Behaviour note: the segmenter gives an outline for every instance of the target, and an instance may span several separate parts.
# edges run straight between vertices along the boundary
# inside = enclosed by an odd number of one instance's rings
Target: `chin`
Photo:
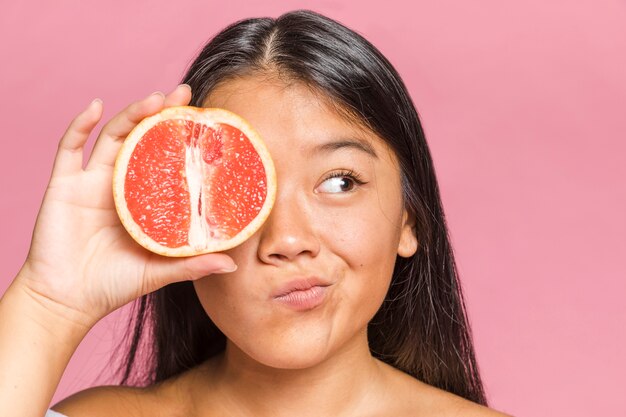
[[[326,355],[319,353],[317,354],[310,352],[291,352],[280,355],[263,355],[254,359],[261,364],[268,367],[287,370],[295,370],[311,368],[321,363],[326,359]]]
[[[321,363],[327,359],[330,353],[329,346],[325,342],[306,340],[307,338],[300,335],[300,339],[291,342],[278,339],[273,340],[269,340],[265,343],[254,343],[254,341],[237,345],[232,341],[229,341],[230,349],[233,353],[233,359],[244,358],[270,368],[290,370],[305,369],[313,367]]]
[[[265,367],[280,370],[290,371],[291,370],[304,370],[313,368],[323,362],[323,358],[316,358],[314,359],[310,357],[306,358],[302,357],[282,358],[273,357],[269,358],[264,357],[257,361],[261,365]]]

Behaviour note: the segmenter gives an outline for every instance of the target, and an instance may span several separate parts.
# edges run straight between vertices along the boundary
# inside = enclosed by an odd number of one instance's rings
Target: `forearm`
[[[89,327],[74,322],[54,312],[38,301],[22,287],[14,282],[0,301],[0,415],[15,417],[42,417],[47,409],[62,375],[74,351],[87,332]]]

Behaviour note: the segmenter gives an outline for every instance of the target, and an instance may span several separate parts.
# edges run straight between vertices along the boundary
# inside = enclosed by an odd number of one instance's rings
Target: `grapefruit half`
[[[146,249],[162,255],[179,257],[226,250],[242,243],[258,230],[270,213],[276,195],[276,173],[269,152],[257,132],[240,116],[223,109],[180,106],[167,108],[141,121],[129,134],[123,144],[116,160],[113,177],[113,189],[115,205],[122,223],[132,237]]]

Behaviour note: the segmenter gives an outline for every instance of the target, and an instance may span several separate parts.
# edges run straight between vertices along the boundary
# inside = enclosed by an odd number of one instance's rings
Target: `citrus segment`
[[[262,208],[267,194],[266,174],[261,159],[250,142],[241,131],[231,126],[219,123],[215,128],[211,129],[213,133],[211,140],[207,140],[203,147],[203,158],[205,163],[212,166],[211,179],[207,181],[204,189],[206,209],[206,221],[210,229],[211,237],[220,238],[232,238],[256,217]]]
[[[114,194],[116,206],[122,222],[132,236],[145,247],[155,252],[172,256],[184,256],[227,249],[241,243],[257,230],[268,215],[274,200],[276,185],[274,167],[268,152],[257,133],[240,117],[222,109],[204,109],[185,106],[169,108],[142,121],[128,136],[117,159],[114,177]]]
[[[159,123],[150,129],[137,144],[128,165],[124,189],[125,200],[133,219],[146,234],[157,243],[169,247],[179,247],[187,244],[190,221],[190,207],[188,187],[183,174],[185,170],[185,142],[180,140],[191,122],[178,120],[167,120]]]

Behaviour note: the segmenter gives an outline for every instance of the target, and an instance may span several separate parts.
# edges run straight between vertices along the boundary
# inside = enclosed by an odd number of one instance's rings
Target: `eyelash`
[[[322,183],[330,179],[335,178],[348,178],[354,182],[358,186],[366,184],[367,182],[363,180],[361,176],[357,173],[351,170],[342,170],[330,174],[323,179]]]

